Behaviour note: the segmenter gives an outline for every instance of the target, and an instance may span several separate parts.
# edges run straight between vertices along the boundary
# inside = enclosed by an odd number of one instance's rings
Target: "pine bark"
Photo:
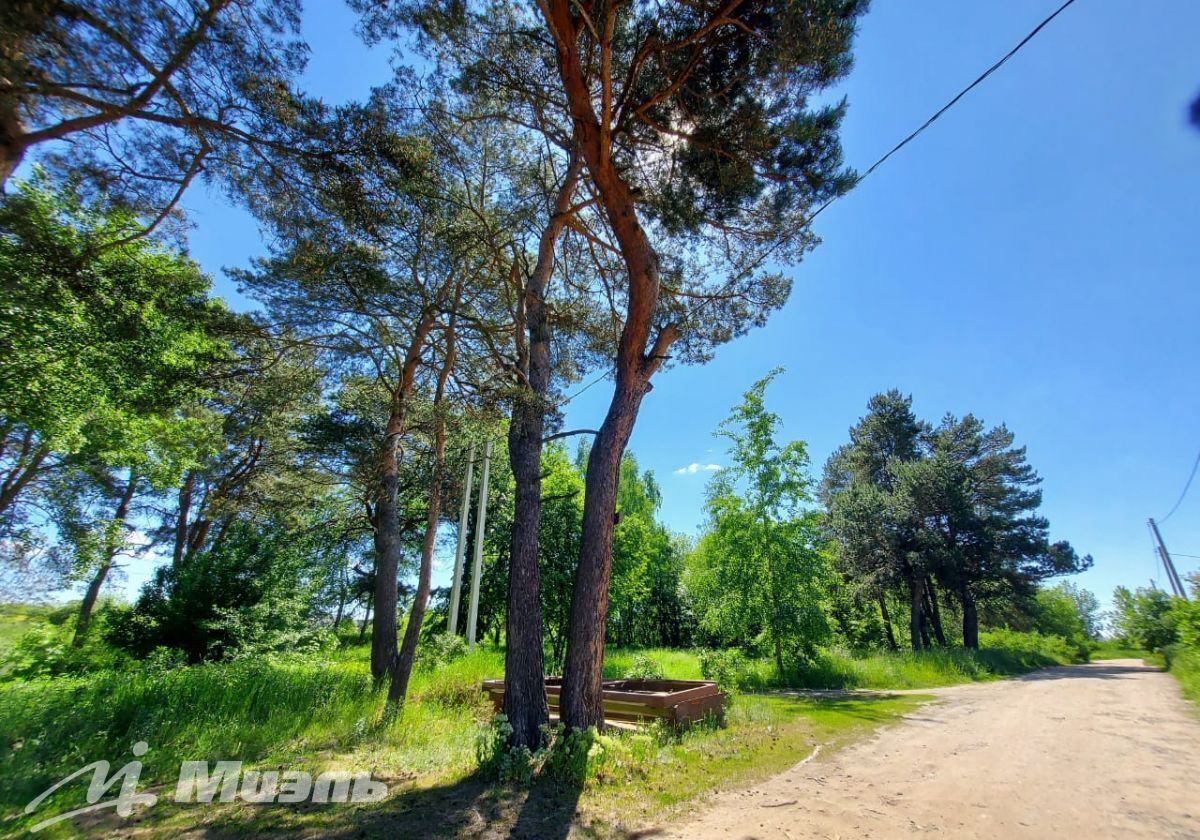
[[[561,700],[562,720],[571,729],[603,725],[601,682],[611,554],[619,466],[650,381],[679,332],[670,324],[651,337],[660,289],[657,257],[637,214],[637,197],[613,161],[611,127],[597,118],[592,91],[582,65],[577,40],[583,21],[572,17],[570,0],[549,0],[539,5],[555,44],[559,74],[574,127],[574,135],[618,247],[628,275],[625,318],[618,345],[614,369],[615,387],[606,417],[595,438],[585,477],[585,497],[579,566],[572,596],[571,619]],[[606,87],[601,98],[610,103],[611,89]]]
[[[456,316],[452,313],[446,326],[446,349],[443,363],[438,375],[434,399],[434,440],[433,465],[417,587],[415,591],[403,640],[392,670],[388,696],[388,705],[396,705],[404,702],[414,664],[418,644],[430,593],[433,557],[436,546],[438,525],[440,520],[445,468],[446,424],[443,410],[446,386],[456,360]]]
[[[104,555],[98,568],[90,581],[80,606],[75,632],[72,642],[73,647],[81,647],[84,643],[101,589],[112,567],[113,562],[120,548],[120,541],[115,539],[112,544],[106,547]],[[137,478],[135,474],[131,473],[126,487],[118,503],[113,520],[119,530],[123,530],[133,498],[136,492]]]
[[[940,612],[936,596],[936,590],[931,579],[926,575],[925,584],[925,609],[933,629],[935,638],[940,647],[947,647],[947,642],[941,621]]]
[[[539,531],[541,504],[541,458],[552,369],[550,350],[552,329],[547,313],[545,297],[554,262],[554,249],[568,217],[571,198],[581,170],[581,161],[573,157],[556,198],[553,213],[540,238],[538,259],[526,285],[519,314],[523,319],[527,338],[523,343],[518,332],[518,355],[527,386],[514,405],[508,436],[509,458],[515,484],[515,507],[511,535],[506,640],[504,712],[512,729],[510,744],[535,749],[539,744],[542,728],[550,720],[545,691],[544,642],[540,600]]]
[[[376,569],[374,600],[375,620],[372,626],[371,671],[376,681],[381,681],[392,671],[397,653],[397,579],[401,553],[398,510],[399,471],[398,440],[403,425],[403,410],[394,403],[388,422],[380,457],[378,495],[376,501],[376,518],[374,541]]]
[[[880,594],[878,598],[882,619],[886,630],[886,634],[890,650],[895,651],[899,649],[892,623],[889,611],[886,604],[886,595]]]
[[[969,589],[964,588],[960,594],[963,616],[963,643],[965,647],[975,649],[979,647],[978,619],[976,601]]]
[[[923,595],[923,586],[919,577],[913,575],[909,581],[910,597],[910,640],[911,646],[914,651],[922,650],[927,644],[923,639],[924,624]]]

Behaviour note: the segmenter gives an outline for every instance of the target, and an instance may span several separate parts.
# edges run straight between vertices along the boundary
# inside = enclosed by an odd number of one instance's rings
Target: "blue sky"
[[[1157,575],[1144,521],[1161,516],[1174,504],[1200,445],[1197,317],[1200,313],[1200,132],[1186,125],[1186,105],[1200,90],[1194,33],[1200,30],[1200,4],[1184,0],[1139,4],[1111,0],[1079,0],[997,73],[815,223],[824,242],[794,273],[793,298],[766,328],[721,349],[712,364],[662,372],[643,408],[630,446],[664,486],[664,520],[677,531],[699,527],[706,471],[675,473],[690,464],[721,464],[725,457],[712,431],[751,382],[779,364],[787,369],[769,390],[769,405],[783,417],[787,436],[807,440],[815,473],[862,413],[869,395],[894,386],[912,394],[918,414],[934,421],[947,411],[1009,424],[1044,479],[1044,508],[1055,538],[1065,538],[1097,561],[1080,582],[1107,600],[1115,584],[1142,585]],[[851,105],[842,136],[849,164],[864,169],[1012,46],[1058,5],[1058,0],[992,0],[984,2],[878,0],[862,24],[854,72],[841,88]],[[335,102],[358,97],[390,75],[388,49],[367,50],[352,32],[354,17],[339,3],[321,2],[306,10],[306,34],[313,49],[307,79],[310,90]],[[188,201],[195,223],[190,249],[233,305],[242,305],[221,269],[243,265],[264,249],[253,219],[198,190]],[[1162,531],[1172,551],[1200,555],[1199,485]],[[569,405],[568,426],[595,426],[603,416],[609,389],[602,382]],[[1181,572],[1200,569],[1200,560],[1179,557]],[[132,590],[146,577],[137,562],[128,585]]]

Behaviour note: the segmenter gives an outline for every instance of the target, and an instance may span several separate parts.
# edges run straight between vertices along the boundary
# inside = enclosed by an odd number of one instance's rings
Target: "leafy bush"
[[[99,633],[89,636],[82,647],[73,647],[72,642],[74,634],[73,625],[46,623],[22,635],[0,664],[0,674],[7,678],[31,679],[72,674],[76,675],[106,670],[117,670],[127,668],[132,661],[128,656],[99,639]],[[105,613],[97,615],[97,624],[102,624]]]
[[[466,640],[461,636],[444,633],[436,636],[418,646],[416,658],[416,666],[422,669],[431,670],[439,666],[453,662],[467,655],[468,649]]]
[[[980,634],[980,643],[983,648],[1000,648],[1020,653],[1039,655],[1060,663],[1087,661],[1090,654],[1090,648],[1083,639],[1071,641],[1056,635],[1045,635],[1036,631],[1022,632],[1001,628],[996,630],[985,631]]]
[[[313,581],[300,584],[311,560],[313,536],[301,538],[269,523],[258,531],[248,523],[236,522],[221,545],[179,564],[161,567],[144,589],[133,609],[112,621],[106,636],[112,643],[141,657],[160,646],[183,650],[191,663],[281,652],[299,653],[319,651],[333,641],[330,632],[311,623]]]
[[[636,654],[625,674],[625,679],[636,679],[657,680],[663,678],[663,671],[660,665],[650,657],[643,654]]]
[[[1178,680],[1185,695],[1195,702],[1200,704],[1200,649],[1180,644],[1167,647],[1163,652],[1167,668]]]
[[[699,655],[700,670],[704,678],[715,681],[722,692],[727,695],[727,706],[732,704],[734,695],[743,689],[747,682],[748,671],[747,662],[743,654],[737,649],[722,650],[700,650]]]
[[[1114,607],[1113,626],[1117,638],[1130,646],[1153,652],[1162,650],[1178,640],[1172,607],[1173,598],[1163,591],[1153,588],[1140,588],[1131,593],[1126,587],[1116,587],[1113,596]]]
[[[577,786],[619,784],[646,775],[650,765],[657,755],[658,747],[654,737],[643,733],[630,734],[600,733],[594,726],[584,730],[567,730],[561,724],[552,731],[549,746],[543,751],[541,773],[559,782]]]

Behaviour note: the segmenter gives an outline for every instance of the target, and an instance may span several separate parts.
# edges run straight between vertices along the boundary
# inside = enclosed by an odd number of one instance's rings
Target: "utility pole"
[[[476,526],[471,588],[467,632],[468,648],[473,651],[476,639],[479,594],[482,566],[483,544],[486,521],[490,464],[493,448],[493,443],[489,439],[485,448]]]
[[[460,604],[467,532],[475,455],[475,445],[473,441],[470,446],[460,513],[451,594],[449,618],[449,635],[456,635]]]
[[[1166,571],[1168,582],[1174,594],[1187,601],[1187,593],[1163,540],[1155,520],[1151,518],[1148,522],[1156,544],[1157,551]]]

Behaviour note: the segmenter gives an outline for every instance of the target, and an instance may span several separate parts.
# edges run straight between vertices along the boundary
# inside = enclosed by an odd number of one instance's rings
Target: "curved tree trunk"
[[[545,691],[544,645],[540,598],[539,533],[541,502],[541,458],[552,367],[550,352],[551,330],[544,298],[554,264],[554,248],[568,218],[570,203],[581,169],[581,161],[573,157],[557,195],[553,213],[540,239],[537,263],[527,282],[519,315],[523,315],[528,338],[523,348],[518,330],[518,354],[528,387],[520,394],[514,406],[508,436],[509,458],[515,484],[515,504],[511,535],[506,638],[504,712],[512,728],[510,744],[536,749],[540,742],[542,726],[550,721]]]
[[[878,601],[881,612],[882,619],[886,630],[886,635],[890,650],[895,651],[899,649],[888,608],[886,604],[886,596],[881,593],[878,597]]]
[[[654,333],[660,286],[658,258],[637,213],[637,195],[614,162],[608,98],[604,100],[604,126],[596,114],[593,96],[575,38],[584,21],[574,18],[568,0],[546,0],[538,5],[555,44],[559,74],[574,128],[574,136],[620,252],[628,277],[625,311],[614,367],[614,390],[609,409],[591,450],[585,480],[585,495],[580,559],[572,598],[571,621],[561,702],[563,723],[574,729],[603,724],[601,681],[615,508],[620,463],[644,396],[650,389],[650,380],[679,336],[679,326],[670,322]]]
[[[930,618],[935,637],[940,647],[946,647],[947,643],[940,617],[940,610],[937,603],[936,592],[932,580],[926,575],[925,584],[925,611]]]
[[[388,695],[388,704],[398,704],[403,702],[406,696],[430,592],[433,557],[436,542],[443,482],[445,440],[444,421],[439,419],[435,440],[435,459],[420,565],[418,584],[410,610],[403,641],[396,660]]]
[[[434,458],[417,587],[413,598],[403,641],[392,670],[388,696],[389,705],[399,704],[405,701],[430,592],[433,560],[441,511],[445,465],[446,426],[444,411],[444,399],[447,382],[456,362],[456,315],[452,310],[446,328],[446,340],[444,361],[438,375],[434,398]],[[456,300],[462,295],[460,284]]]
[[[375,622],[372,626],[371,671],[375,680],[382,680],[392,671],[397,653],[397,613],[398,603],[397,578],[401,555],[398,508],[399,471],[398,440],[402,426],[402,411],[394,406],[389,419],[380,458],[379,478],[374,539],[376,569],[374,597]]]
[[[604,724],[601,689],[606,617],[611,574],[613,533],[620,465],[644,391],[641,387],[630,388],[619,381],[607,416],[594,441],[587,465],[580,558],[573,592],[561,704],[562,721],[569,727],[582,729]]]
[[[75,647],[81,647],[85,641],[95,605],[103,585],[112,567],[113,562],[122,545],[122,541],[119,535],[123,532],[131,504],[136,491],[137,477],[131,472],[127,485],[120,499],[112,520],[116,527],[116,533],[113,537],[111,544],[106,547],[101,563],[89,584],[81,603],[72,644]]]

